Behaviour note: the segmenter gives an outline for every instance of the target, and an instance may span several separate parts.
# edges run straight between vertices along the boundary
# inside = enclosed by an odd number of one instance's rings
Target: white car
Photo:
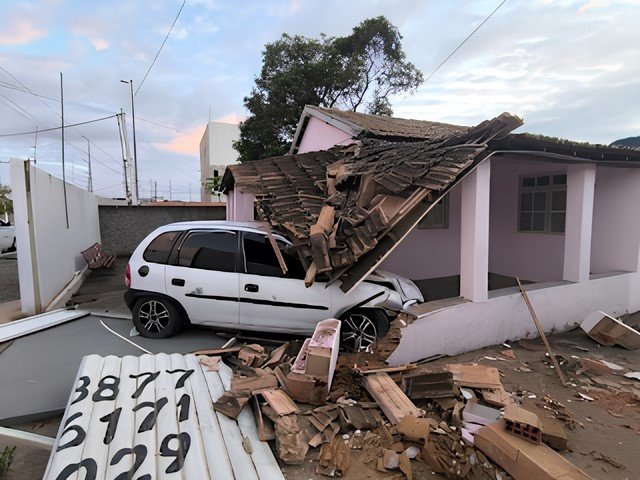
[[[311,334],[318,322],[328,318],[339,318],[343,320],[341,335],[344,347],[351,350],[362,350],[387,333],[390,318],[408,304],[424,301],[420,291],[411,281],[400,276],[379,272],[370,276],[349,294],[344,294],[337,284],[327,285],[320,274],[310,288],[304,286],[305,271],[297,257],[284,250],[290,243],[282,234],[272,234],[289,270],[284,274],[268,236],[259,224],[218,221],[174,223],[158,228],[144,239],[133,253],[127,266],[125,301],[132,312],[134,325],[142,336],[153,338],[164,338],[174,335],[185,325],[194,324],[226,329]]]
[[[4,221],[0,219],[0,254],[15,249],[15,227]]]

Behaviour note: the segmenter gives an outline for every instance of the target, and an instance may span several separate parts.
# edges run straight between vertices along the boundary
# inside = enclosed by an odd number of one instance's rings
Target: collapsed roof
[[[363,279],[379,262],[417,223],[452,185],[488,154],[487,145],[490,140],[504,136],[522,124],[522,119],[507,113],[473,127],[435,128],[433,137],[418,141],[391,141],[374,138],[362,138],[352,145],[334,147],[330,150],[282,156],[227,167],[222,182],[226,190],[236,189],[255,196],[259,214],[274,227],[288,231],[293,238],[292,250],[298,253],[307,271],[306,284],[311,284],[318,273],[326,273],[332,282],[341,279],[343,291],[349,291]]]

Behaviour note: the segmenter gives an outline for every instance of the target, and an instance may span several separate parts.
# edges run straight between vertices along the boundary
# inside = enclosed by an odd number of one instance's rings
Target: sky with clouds
[[[157,182],[158,194],[168,197],[170,180],[174,199],[199,198],[198,145],[207,120],[236,123],[246,116],[242,101],[260,68],[263,44],[276,40],[283,32],[308,36],[349,34],[353,26],[365,19],[383,14],[400,29],[407,57],[428,75],[501,1],[436,0],[189,0],[153,68],[135,98],[136,122],[141,196],[149,196],[149,180]],[[472,125],[507,110],[524,118],[526,131],[597,143],[640,134],[640,0],[510,0],[414,95],[391,98],[396,116]],[[59,72],[64,74],[65,123],[71,124],[108,116],[125,109],[130,128],[130,86],[119,81],[132,79],[137,89],[179,10],[183,0],[42,0],[36,1],[0,0],[0,161],[34,156],[35,135],[2,137],[6,134],[59,126]],[[84,187],[87,181],[87,137],[91,147],[94,187],[98,194],[123,197],[121,152],[116,118],[111,119],[66,130],[67,179]],[[59,131],[39,133],[36,154],[39,166],[61,177]],[[9,183],[7,163],[0,163],[0,183]]]

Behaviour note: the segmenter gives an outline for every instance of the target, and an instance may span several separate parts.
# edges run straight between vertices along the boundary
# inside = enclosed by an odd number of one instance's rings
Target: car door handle
[[[248,292],[258,292],[259,290],[259,286],[255,284],[247,284],[244,286],[244,290]]]
[[[183,279],[178,278],[174,278],[171,280],[171,284],[175,286],[180,286],[180,287],[185,285],[185,280]]]

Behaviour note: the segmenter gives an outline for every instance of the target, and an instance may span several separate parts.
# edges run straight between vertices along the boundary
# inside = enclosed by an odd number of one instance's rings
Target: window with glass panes
[[[449,216],[449,196],[445,196],[442,200],[438,202],[418,224],[418,229],[439,229],[448,228]]]
[[[518,231],[525,232],[565,233],[567,175],[564,173],[552,174],[520,177],[519,190],[519,208]]]

